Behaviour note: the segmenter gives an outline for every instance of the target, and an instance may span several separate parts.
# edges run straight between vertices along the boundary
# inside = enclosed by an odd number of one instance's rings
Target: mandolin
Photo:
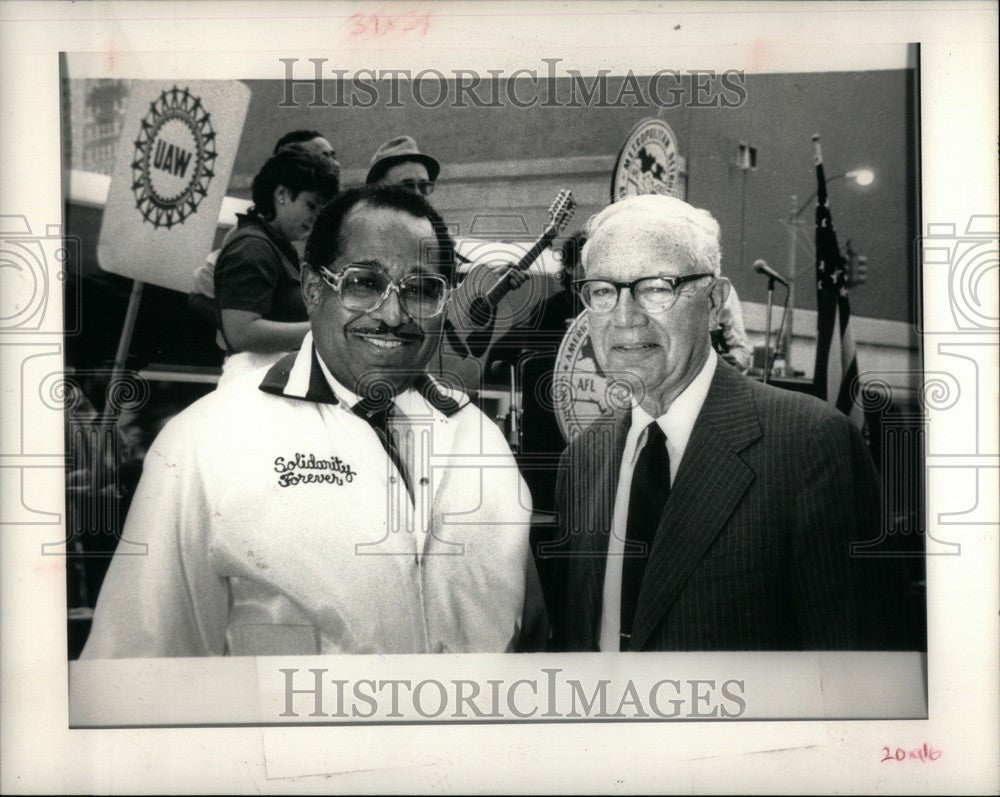
[[[531,265],[565,227],[575,210],[575,203],[570,190],[564,189],[559,192],[548,211],[549,221],[543,233],[533,245],[516,264],[504,271],[497,281],[484,295],[475,297],[471,302],[469,308],[469,318],[476,327],[481,328],[472,333],[469,340],[469,348],[474,356],[482,355],[492,336],[492,326],[499,303],[511,289],[508,275],[515,270],[522,271],[528,269]]]

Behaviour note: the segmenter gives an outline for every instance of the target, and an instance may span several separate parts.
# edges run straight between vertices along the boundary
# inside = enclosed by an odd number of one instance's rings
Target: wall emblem
[[[627,197],[645,194],[664,194],[684,199],[686,192],[683,177],[683,163],[673,131],[667,123],[659,119],[651,118],[639,122],[630,133],[619,154],[613,171],[611,193],[611,202]]]

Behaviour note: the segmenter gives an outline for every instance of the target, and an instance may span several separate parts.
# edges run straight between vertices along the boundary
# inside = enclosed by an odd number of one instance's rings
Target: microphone
[[[788,280],[779,273],[767,265],[763,259],[759,259],[754,262],[753,267],[756,272],[780,283],[787,287],[789,286]]]
[[[515,364],[501,357],[490,362],[488,371],[490,376],[495,379],[503,377],[509,377],[510,366]]]

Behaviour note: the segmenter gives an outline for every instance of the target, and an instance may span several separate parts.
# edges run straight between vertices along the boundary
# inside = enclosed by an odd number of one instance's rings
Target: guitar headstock
[[[554,229],[557,234],[564,228],[572,216],[576,206],[571,191],[567,189],[561,189],[549,209],[550,220],[549,226]]]

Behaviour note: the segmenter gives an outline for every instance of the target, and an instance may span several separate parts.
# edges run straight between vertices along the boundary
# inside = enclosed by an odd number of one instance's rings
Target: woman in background
[[[334,162],[312,151],[304,144],[292,144],[282,148],[269,159],[254,178],[252,186],[253,205],[246,215],[239,215],[236,230],[228,238],[217,259],[214,276],[215,300],[218,313],[218,325],[228,353],[222,379],[227,380],[236,374],[275,362],[284,353],[299,347],[309,327],[300,291],[300,261],[294,243],[307,237],[319,208],[339,191],[339,174]]]

